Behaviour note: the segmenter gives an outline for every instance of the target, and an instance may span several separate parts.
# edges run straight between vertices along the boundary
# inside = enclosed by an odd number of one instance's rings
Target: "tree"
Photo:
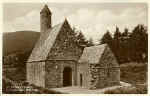
[[[129,55],[130,51],[130,48],[129,50],[130,46],[129,37],[129,32],[127,28],[125,28],[123,33],[122,33],[119,41],[120,43],[120,56],[122,60],[121,62],[124,63],[125,62],[129,62],[130,60],[130,53]]]
[[[127,28],[125,28],[123,33],[122,34],[123,37],[127,37],[129,34],[129,32]]]
[[[114,40],[120,41],[119,40],[120,36],[121,38],[121,33],[118,26],[117,28],[116,26],[116,29],[114,35]]]
[[[83,46],[87,46],[88,42],[88,39],[87,41],[84,35],[81,30],[78,30],[78,29],[74,27],[73,29],[76,40],[75,38],[75,43],[76,41],[78,45]]]
[[[77,36],[77,41],[79,45],[83,45],[87,46],[88,41],[86,39],[82,32],[80,31],[78,35]]]
[[[100,44],[108,43],[106,44],[111,45],[112,41],[112,37],[108,29],[107,31],[103,36],[100,41]]]
[[[133,30],[131,35],[130,36],[130,42],[131,42],[130,46],[131,44],[130,48],[132,51],[131,50],[132,59],[135,61],[139,62],[144,61],[145,58],[143,58],[143,54],[145,54],[147,58],[148,54],[148,36],[146,27],[143,25],[140,24],[136,26]]]
[[[72,36],[72,38],[74,42],[77,42],[77,36],[79,31],[74,27],[72,29],[73,32],[72,33],[73,38]]]
[[[120,47],[121,44],[120,43],[121,33],[118,26],[117,28],[116,26],[116,28],[113,38],[112,46],[112,50],[114,53],[116,57],[120,64],[122,61],[120,52],[121,46]]]

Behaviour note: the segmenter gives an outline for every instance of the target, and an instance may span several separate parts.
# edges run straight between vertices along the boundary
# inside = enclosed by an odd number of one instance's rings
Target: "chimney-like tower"
[[[40,22],[41,26],[40,24],[40,30],[41,32],[45,32],[47,29],[51,28],[51,12],[46,4],[42,10],[41,9],[40,16]]]

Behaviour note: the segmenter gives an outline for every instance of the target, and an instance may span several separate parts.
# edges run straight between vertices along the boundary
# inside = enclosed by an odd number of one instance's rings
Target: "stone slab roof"
[[[79,60],[79,63],[85,63],[85,62],[94,64],[99,62],[99,61],[101,57],[104,52],[105,48],[106,48],[107,44],[103,44],[101,45],[93,46],[89,47],[85,47],[82,55]]]
[[[60,31],[63,25],[66,20],[64,22],[54,26],[55,27],[53,27],[49,29],[45,32],[41,33],[41,35],[34,48],[27,62],[38,61],[42,60],[46,60],[48,54],[52,47],[55,42],[56,38]]]

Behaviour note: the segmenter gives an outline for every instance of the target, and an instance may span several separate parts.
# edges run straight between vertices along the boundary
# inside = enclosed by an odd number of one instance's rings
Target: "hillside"
[[[20,51],[28,51],[32,49],[34,45],[38,38],[39,38],[40,34],[39,32],[31,31],[18,31],[16,32],[9,32],[3,33],[3,56],[5,56],[12,53]]]
[[[148,70],[147,72],[148,68],[148,64],[146,63],[138,63],[133,62],[129,63],[125,63],[120,66],[121,76],[120,75],[121,81],[122,81],[130,83],[134,85],[137,84],[142,84],[146,82],[147,82],[147,74]]]
[[[148,64],[146,63],[139,63],[132,62],[128,63],[125,63],[120,66],[121,76],[120,75],[121,81],[122,81],[132,84],[132,86],[130,86],[122,87],[110,90],[105,91],[105,94],[147,94],[148,90],[147,80]]]

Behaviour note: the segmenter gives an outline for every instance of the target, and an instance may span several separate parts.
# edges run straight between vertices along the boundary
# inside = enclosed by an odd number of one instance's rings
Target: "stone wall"
[[[72,79],[73,80],[72,83],[74,85],[76,85],[76,71],[76,63],[81,55],[82,53],[82,48],[81,48],[73,41],[74,37],[74,34],[67,21],[66,20],[62,27],[51,50],[48,55],[47,59],[52,61],[50,61],[46,62],[46,85],[48,88],[53,87],[62,87],[63,85],[63,70],[65,66],[69,66],[73,70]],[[58,68],[56,69],[56,64]]]
[[[65,21],[56,39],[54,44],[49,53],[47,57],[46,63],[43,63],[46,61],[41,62],[37,62],[29,63],[27,65],[27,78],[28,82],[32,83],[38,86],[44,86],[48,88],[61,87],[63,86],[63,70],[65,66],[70,66],[73,71],[72,84],[75,85],[76,85],[76,71],[76,63],[80,57],[82,53],[82,48],[77,45],[75,41],[74,43],[74,34],[67,21]],[[56,67],[57,65],[57,69]]]
[[[52,59],[66,59],[64,60],[68,59],[67,60],[69,59],[74,60],[78,60],[82,53],[82,48],[78,46],[76,42],[74,42],[74,34],[71,28],[70,27],[70,26],[67,21],[63,24],[63,25],[58,35],[52,48],[51,49],[50,53],[48,55],[48,60],[49,58]]]
[[[76,77],[77,79],[76,74],[77,76],[76,72],[77,68],[76,69],[77,65],[76,67],[76,62],[72,61],[47,61],[46,64],[46,81],[45,83],[47,88],[50,88],[63,87],[63,72],[65,67],[70,67],[72,70],[72,85],[76,85]]]
[[[35,62],[31,63],[27,63],[27,81],[31,84],[37,85],[38,86],[45,87],[45,62]]]
[[[91,87],[90,86],[91,89],[102,88],[109,86],[118,85],[120,84],[120,70],[118,62],[117,62],[115,57],[111,51],[109,47],[106,47],[103,54],[102,55],[100,59],[100,62],[97,64],[90,64],[90,70],[91,78],[90,85]]]
[[[90,85],[90,89],[102,88],[106,86],[107,82],[106,77],[107,79],[105,72],[107,69],[104,67],[99,67],[99,64],[90,64],[90,72],[91,76]]]
[[[88,88],[90,87],[90,82],[91,78],[89,77],[91,77],[89,71],[89,64],[87,63],[79,63],[77,67],[77,84],[78,86],[82,86]],[[81,77],[82,78],[82,82],[81,79]],[[81,76],[82,74],[82,77]],[[81,83],[82,83],[82,84],[81,85]]]
[[[107,74],[107,79],[109,83],[108,82],[109,85],[107,86],[110,86],[115,85],[120,83],[120,68],[119,63],[118,63],[116,58],[109,47],[108,46],[105,50],[103,55],[104,55],[102,59],[101,57],[101,61],[100,64],[102,64],[102,63],[107,65],[108,69]]]

